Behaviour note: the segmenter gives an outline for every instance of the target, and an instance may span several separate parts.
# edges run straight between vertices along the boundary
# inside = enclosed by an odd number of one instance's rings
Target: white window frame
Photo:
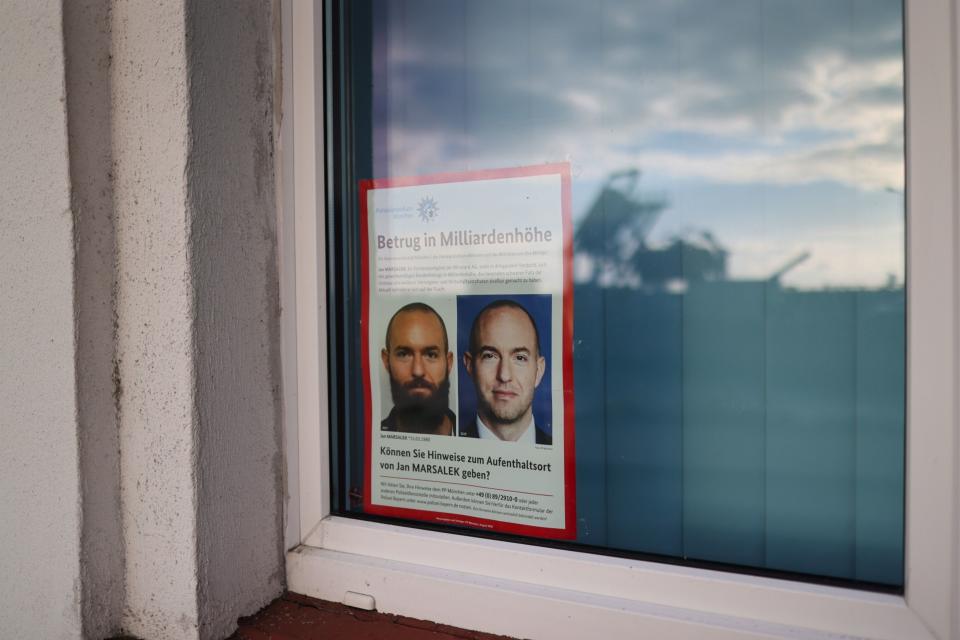
[[[356,520],[330,515],[329,444],[327,402],[325,204],[322,181],[324,157],[322,101],[322,35],[320,7],[306,0],[282,3],[283,65],[281,296],[284,311],[283,341],[288,500],[286,529],[288,586],[291,591],[339,602],[350,592],[372,595],[378,610],[511,636],[554,639],[593,637],[703,638],[867,638],[960,640],[960,577],[958,407],[960,321],[958,278],[958,237],[957,0],[906,0],[908,218],[907,417],[905,595],[899,596],[595,555]]]

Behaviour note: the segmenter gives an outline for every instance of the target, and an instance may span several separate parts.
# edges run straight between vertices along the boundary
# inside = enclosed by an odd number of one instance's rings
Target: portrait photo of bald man
[[[457,341],[460,358],[460,424],[457,436],[525,445],[552,445],[550,369],[547,350],[550,343],[550,296],[530,294],[506,297],[488,296],[458,296],[458,326],[462,329]]]
[[[412,302],[402,306],[393,314],[388,322],[381,351],[382,372],[388,377],[392,407],[380,424],[381,431],[387,431],[448,436],[456,434],[457,416],[449,409],[451,378],[454,361],[444,320],[434,307],[422,302]]]

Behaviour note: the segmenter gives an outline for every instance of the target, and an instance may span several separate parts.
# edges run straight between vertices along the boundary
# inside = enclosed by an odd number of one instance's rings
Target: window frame
[[[960,560],[958,414],[960,319],[958,208],[957,54],[957,0],[905,0],[907,215],[907,413],[905,541],[905,588],[902,596],[590,554],[331,516],[327,351],[327,269],[324,184],[325,152],[324,78],[322,3],[282,1],[283,108],[279,142],[281,307],[289,312],[282,321],[287,497],[285,529],[288,589],[340,603],[349,591],[373,596],[378,610],[519,637],[562,638],[625,636],[722,638],[783,637],[960,638]]]

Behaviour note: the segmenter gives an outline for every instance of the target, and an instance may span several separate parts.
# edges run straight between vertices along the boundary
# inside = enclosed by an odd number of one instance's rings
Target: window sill
[[[534,638],[633,637],[646,633],[648,637],[749,638],[826,638],[838,635],[878,639],[934,638],[902,597],[854,590],[579,553],[493,540],[473,538],[328,516],[302,545],[287,554],[288,587],[297,593],[340,602],[347,590],[372,595],[380,612],[396,613],[489,632]]]

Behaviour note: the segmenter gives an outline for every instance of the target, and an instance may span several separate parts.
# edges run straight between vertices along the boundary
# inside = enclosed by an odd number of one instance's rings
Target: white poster
[[[362,306],[366,432],[364,510],[370,513],[550,538],[575,538],[575,500],[572,359],[572,305],[569,165],[559,164],[409,178],[366,181],[361,184],[362,281],[364,286]]]

